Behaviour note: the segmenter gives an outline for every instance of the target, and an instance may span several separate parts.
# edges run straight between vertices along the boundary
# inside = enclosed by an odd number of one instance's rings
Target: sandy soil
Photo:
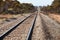
[[[11,18],[20,16],[20,14],[18,15],[14,15],[7,14],[3,15],[0,15],[0,17],[1,19],[6,18]]]
[[[22,16],[20,14],[18,15],[11,15],[8,14],[4,15],[0,15],[0,25],[5,23],[9,21],[5,21],[8,20],[12,20],[9,18],[14,18],[19,19],[17,18]]]
[[[60,23],[60,15],[58,14],[49,14],[48,16],[53,19],[59,23]]]
[[[27,16],[31,14],[22,14],[24,15],[19,14],[15,15],[8,14],[2,15],[1,13],[0,18],[0,24],[2,24],[3,22],[3,25],[6,20],[11,20],[9,19],[14,18],[18,19],[22,16],[26,17]]]

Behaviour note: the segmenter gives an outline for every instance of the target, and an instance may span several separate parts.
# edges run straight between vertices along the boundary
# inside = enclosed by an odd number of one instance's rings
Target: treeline
[[[60,13],[60,0],[54,0],[52,4],[49,6],[50,5],[42,7],[41,10],[47,12],[51,12]]]
[[[0,0],[0,14],[17,14],[29,12],[34,12],[35,11],[35,7],[31,4],[26,3],[22,3],[22,4],[18,1],[11,1],[7,0],[9,1],[4,1]]]

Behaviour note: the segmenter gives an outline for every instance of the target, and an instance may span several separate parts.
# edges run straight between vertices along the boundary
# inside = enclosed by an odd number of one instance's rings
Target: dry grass
[[[53,19],[59,23],[60,23],[60,15],[58,14],[49,14],[48,16]]]
[[[13,18],[18,19],[22,16],[26,17],[27,16],[31,14],[22,14],[24,15],[20,14],[15,15],[9,14],[0,14],[0,24],[6,21],[6,20],[15,19]]]
[[[20,14],[18,15],[17,15],[5,14],[6,15],[1,14],[0,17],[0,23],[1,23],[8,19],[13,18],[17,18],[21,16]]]

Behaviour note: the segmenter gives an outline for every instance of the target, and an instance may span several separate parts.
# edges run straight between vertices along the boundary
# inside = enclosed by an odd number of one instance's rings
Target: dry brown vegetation
[[[55,13],[51,14],[52,13],[48,14],[49,17],[53,19],[59,23],[60,23],[60,15],[58,14],[53,14]]]

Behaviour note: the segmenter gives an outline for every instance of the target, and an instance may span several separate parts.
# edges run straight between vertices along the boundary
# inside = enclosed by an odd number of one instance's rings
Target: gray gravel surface
[[[34,31],[33,29],[32,39],[30,40],[45,40],[45,36],[42,28],[43,27],[41,21],[40,15],[38,14],[35,24]]]
[[[45,33],[46,37],[47,40],[60,40],[60,24],[59,24],[55,21],[48,17],[48,16],[41,13],[40,15],[43,20],[42,22],[44,23],[43,26],[44,26],[43,29]]]
[[[32,24],[32,22],[35,16],[33,15],[30,17],[21,24],[13,31],[7,36],[2,40],[26,40],[29,30]]]

